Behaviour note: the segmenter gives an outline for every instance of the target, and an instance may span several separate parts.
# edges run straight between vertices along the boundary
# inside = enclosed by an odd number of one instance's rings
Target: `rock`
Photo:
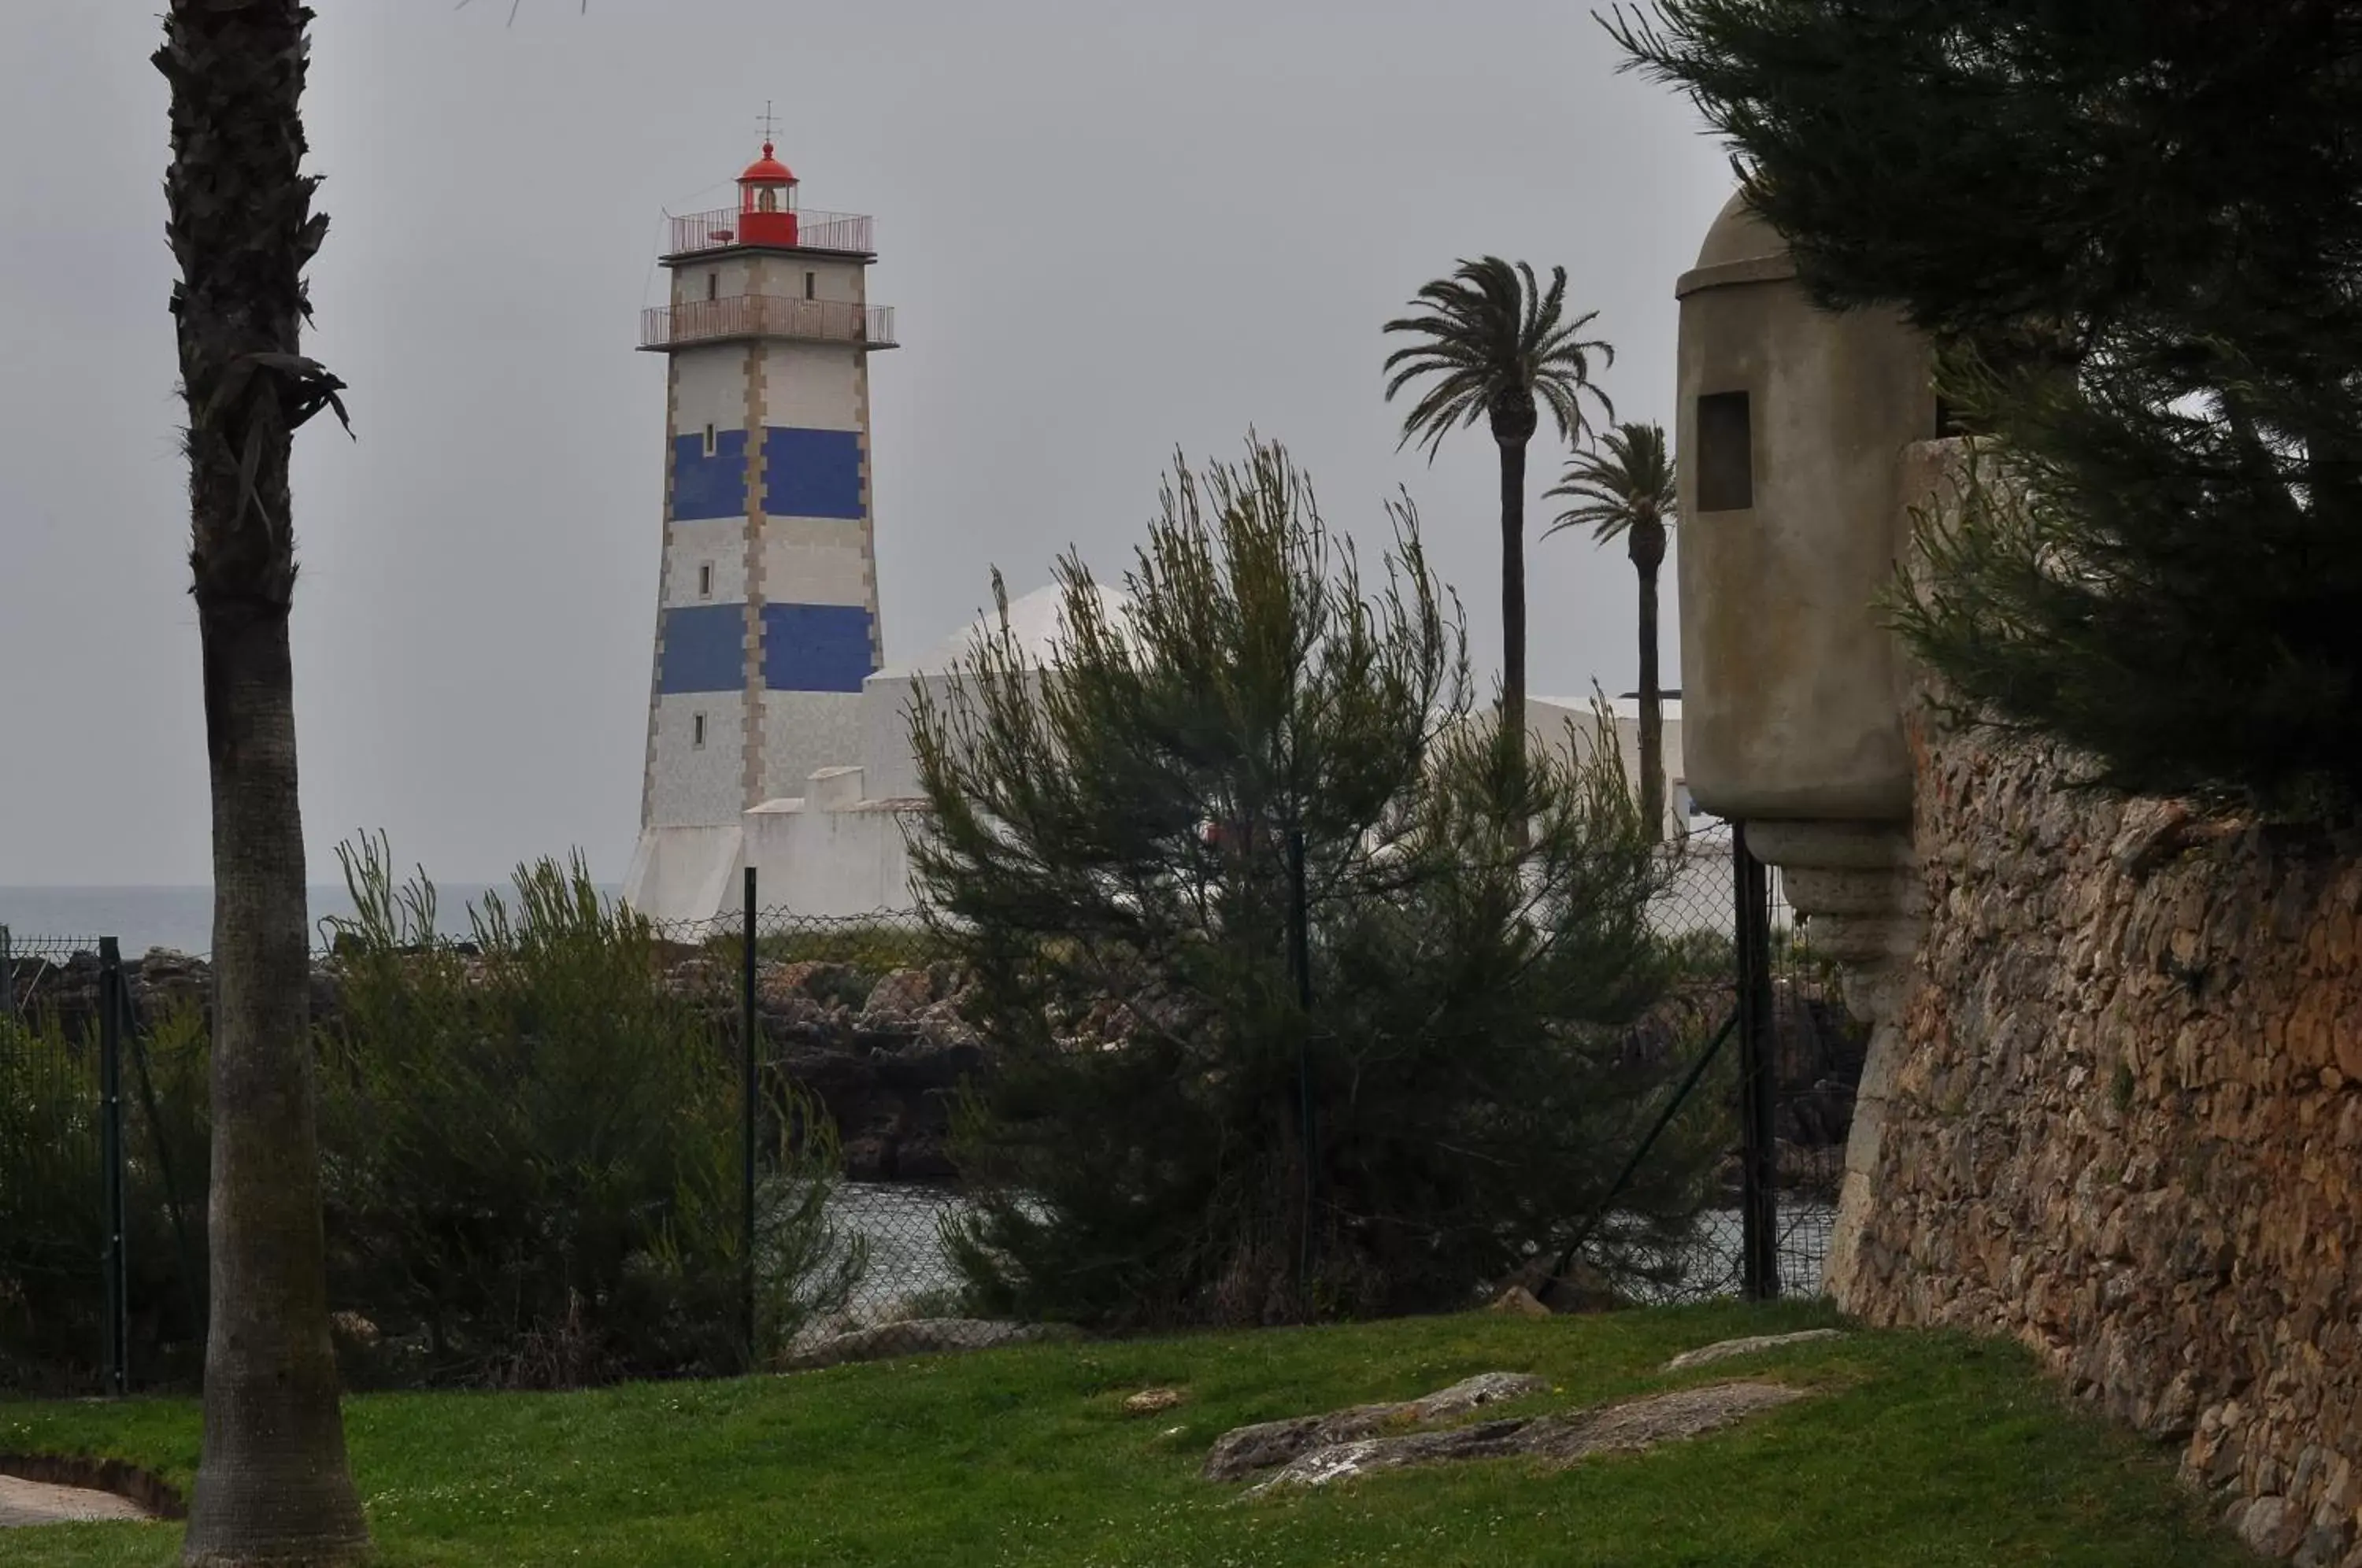
[[[920,1319],[831,1334],[789,1353],[786,1360],[787,1370],[810,1370],[849,1363],[916,1355],[969,1352],[1018,1344],[1079,1338],[1079,1331],[1069,1326],[962,1319]]]
[[[860,999],[863,988],[851,966],[829,961],[803,960],[766,966],[757,973],[757,1002],[767,1008],[787,1007],[797,1001],[817,1004],[822,1008],[850,1004]]]
[[[1286,1463],[1308,1452],[1324,1446],[1323,1425],[1330,1418],[1306,1416],[1253,1424],[1228,1431],[1216,1441],[1200,1472],[1207,1480],[1228,1481]],[[1399,1413],[1405,1406],[1373,1407],[1362,1408]]]
[[[833,1041],[791,1046],[774,1058],[775,1068],[813,1098],[836,1125],[843,1143],[844,1175],[858,1181],[943,1181],[957,1174],[948,1153],[953,1111],[964,1079],[982,1077],[988,1068],[982,1049],[971,1042],[940,1045],[914,1037],[888,1051],[858,1052]]]
[[[1157,1387],[1141,1391],[1131,1396],[1124,1401],[1123,1408],[1128,1414],[1138,1415],[1159,1413],[1175,1408],[1183,1403],[1185,1396],[1182,1390],[1173,1387]]]
[[[1564,1275],[1555,1280],[1544,1280],[1534,1294],[1553,1314],[1587,1314],[1622,1309],[1632,1303],[1613,1286],[1606,1273],[1584,1259],[1577,1259]]]
[[[2285,1557],[2296,1548],[2305,1532],[2305,1521],[2294,1503],[2283,1496],[2265,1496],[2253,1498],[2240,1507],[2235,1528],[2242,1540],[2255,1551],[2268,1557]]]
[[[903,968],[890,971],[879,979],[870,992],[861,1014],[864,1022],[880,1020],[902,1021],[915,1016],[935,999],[934,979],[925,968]]]
[[[2137,879],[2146,878],[2180,848],[2191,814],[2187,805],[2178,801],[2145,800],[2133,802],[2125,812],[2120,830],[2108,850],[2109,858],[2120,874]]]
[[[1792,1345],[1829,1341],[1844,1337],[1840,1330],[1820,1329],[1776,1335],[1745,1337],[1718,1342],[1677,1354],[1665,1364],[1663,1371],[1676,1372],[1737,1356],[1758,1353]]]
[[[688,999],[710,998],[713,999],[734,998],[741,994],[741,973],[736,966],[710,957],[688,959],[667,967],[663,975],[663,984],[672,995]]]
[[[352,1344],[363,1346],[373,1345],[381,1339],[381,1332],[375,1322],[359,1313],[347,1310],[332,1313],[330,1320],[331,1331],[338,1338]]]
[[[1234,1429],[1216,1441],[1200,1473],[1208,1479],[1230,1480],[1285,1463],[1311,1450],[1368,1436],[1392,1427],[1411,1427],[1455,1418],[1483,1407],[1548,1391],[1548,1381],[1533,1375],[1494,1372],[1478,1375],[1415,1400],[1363,1405],[1324,1415],[1292,1418]]]
[[[1805,1397],[1805,1391],[1776,1384],[1741,1381],[1662,1394],[1598,1408],[1565,1414],[1497,1419],[1449,1430],[1362,1439],[1314,1448],[1244,1494],[1251,1498],[1284,1489],[1317,1487],[1373,1472],[1469,1460],[1525,1455],[1564,1465],[1599,1453],[1642,1451],[1662,1442],[1694,1438],[1732,1424],[1751,1414]]]
[[[1549,1391],[1548,1380],[1536,1375],[1490,1372],[1474,1375],[1408,1404],[1408,1418],[1420,1424],[1451,1419],[1485,1406],[1505,1402]]]
[[[1487,1310],[1507,1315],[1533,1319],[1547,1319],[1552,1316],[1551,1309],[1541,1302],[1532,1292],[1522,1286],[1513,1286],[1502,1292],[1489,1304]]]
[[[2306,1533],[2291,1560],[2295,1568],[2335,1568],[2345,1561],[2351,1536],[2350,1526],[2342,1519],[2324,1520],[2316,1516],[2315,1523]]]

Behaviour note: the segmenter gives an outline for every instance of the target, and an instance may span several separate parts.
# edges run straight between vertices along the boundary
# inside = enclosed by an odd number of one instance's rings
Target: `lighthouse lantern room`
[[[775,158],[773,143],[765,141],[760,158],[746,168],[737,180],[741,192],[738,235],[743,243],[796,248],[799,238],[795,207],[797,181],[789,168]]]
[[[661,555],[639,843],[625,885],[626,900],[653,918],[706,918],[733,904],[745,855],[743,813],[805,792],[811,773],[857,752],[862,681],[880,664],[868,366],[871,354],[896,346],[892,310],[869,304],[866,276],[876,257],[868,216],[800,210],[797,180],[766,137],[760,156],[737,177],[737,206],[671,218],[668,303],[643,312],[639,347],[668,359]]]

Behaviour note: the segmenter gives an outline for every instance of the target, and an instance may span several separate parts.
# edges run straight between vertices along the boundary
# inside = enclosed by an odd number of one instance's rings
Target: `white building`
[[[999,633],[998,613],[982,617],[916,658],[880,669],[867,678],[859,695],[858,749],[843,763],[814,771],[798,795],[769,800],[744,813],[745,854],[757,871],[760,901],[811,916],[847,916],[913,909],[906,833],[913,814],[924,810],[910,733],[911,715],[921,694],[940,712],[951,708],[955,679],[981,638]],[[1040,589],[1009,605],[1008,626],[1020,657],[1037,671],[1053,664],[1065,635],[1064,591],[1054,585]],[[1111,622],[1121,624],[1124,598],[1114,590],[1100,588]]]
[[[1539,749],[1565,750],[1572,745],[1586,748],[1597,724],[1591,698],[1528,695],[1527,727],[1530,744]],[[1682,741],[1682,704],[1678,689],[1661,696],[1664,788],[1661,795],[1666,810],[1665,833],[1672,837],[1687,834],[1699,821],[1686,788]],[[1628,695],[1607,701],[1628,778],[1637,791],[1641,776],[1639,737],[1639,701]]]

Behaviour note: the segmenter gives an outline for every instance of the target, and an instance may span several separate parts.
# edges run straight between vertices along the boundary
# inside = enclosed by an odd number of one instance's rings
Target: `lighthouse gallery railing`
[[[648,308],[641,314],[641,348],[658,348],[701,341],[749,337],[775,337],[889,348],[895,346],[893,308],[762,294],[743,294]]]
[[[812,210],[798,211],[798,248],[846,252],[867,255],[875,254],[871,216]],[[734,207],[669,217],[670,242],[668,253],[675,255],[731,247],[739,243],[740,211]]]

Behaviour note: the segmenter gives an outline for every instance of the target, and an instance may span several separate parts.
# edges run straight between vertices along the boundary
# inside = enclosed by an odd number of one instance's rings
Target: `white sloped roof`
[[[1067,635],[1065,604],[1065,590],[1051,583],[1010,602],[1008,623],[1024,658],[1036,666],[1048,664]],[[999,634],[999,612],[987,612],[939,644],[911,659],[888,665],[868,679],[900,679],[949,673],[963,668],[981,639]],[[1131,600],[1122,591],[1103,585],[1093,586],[1109,620],[1121,627],[1129,620]]]
[[[1529,703],[1573,710],[1587,718],[1591,712],[1593,698],[1588,694],[1581,696],[1554,696],[1529,694]],[[1638,698],[1618,696],[1608,700],[1608,706],[1613,717],[1637,722],[1640,711]],[[1682,700],[1677,696],[1661,697],[1661,714],[1667,721],[1678,721],[1682,715]]]

